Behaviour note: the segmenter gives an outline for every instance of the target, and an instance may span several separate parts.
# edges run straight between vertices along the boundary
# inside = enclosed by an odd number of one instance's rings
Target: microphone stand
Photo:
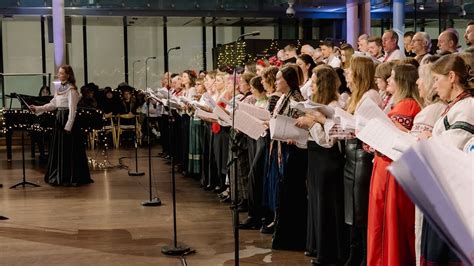
[[[173,246],[164,246],[161,250],[163,254],[173,256],[178,256],[185,255],[191,252],[190,248],[182,245],[178,246],[177,241],[177,233],[176,210],[176,198],[175,175],[175,168],[174,161],[175,151],[172,144],[173,138],[173,118],[171,110],[170,97],[170,87],[168,90],[168,97],[169,123],[169,141],[171,152],[171,166],[172,188],[172,194],[173,216],[173,231],[174,235],[173,242]],[[171,50],[179,50],[181,47],[170,48],[167,52],[168,56]],[[170,77],[171,73],[168,73],[168,86],[170,86]]]
[[[138,59],[138,60],[133,61],[132,66],[132,81],[134,88],[135,86],[135,77],[134,79],[135,74],[135,70],[134,70],[135,68],[135,64],[139,62],[140,62],[142,61]]]
[[[135,148],[135,167],[136,165],[135,171],[129,170],[128,173],[129,176],[141,176],[145,174],[143,171],[139,171],[138,168],[138,148],[137,133],[136,135],[137,129],[137,121],[135,117],[135,124],[134,122],[135,128],[135,144],[134,142]],[[140,60],[135,60],[132,65],[132,80],[134,87],[135,85],[135,81],[134,76],[135,70],[134,72],[135,67],[135,63],[140,62],[142,61]],[[147,80],[145,80],[146,85],[147,87]],[[146,71],[147,73],[147,68]]]
[[[148,160],[149,180],[149,200],[141,203],[142,206],[160,206],[161,204],[161,200],[157,197],[153,198],[152,191],[152,177],[151,156],[151,152],[150,131],[150,127],[149,124],[147,128],[148,140]],[[145,74],[145,84],[147,88],[147,66],[148,60],[152,59],[156,59],[156,57],[147,57],[145,61],[146,70]],[[148,100],[147,105],[147,114],[149,120],[149,118],[150,100]]]
[[[239,226],[239,214],[238,205],[239,201],[238,192],[238,169],[237,165],[238,155],[238,146],[234,147],[231,147],[232,151],[232,155],[234,178],[234,188],[231,193],[234,195],[234,199],[232,203],[233,215],[234,246],[235,259],[235,265],[238,266],[239,264]],[[237,64],[237,44],[239,40],[246,36],[256,36],[260,34],[259,30],[254,32],[243,34],[238,37],[234,45],[234,55],[235,57],[233,73],[233,90],[232,113],[232,131],[234,132],[233,136],[232,144],[235,145],[235,136],[236,138],[235,129],[235,117],[236,95],[236,76],[237,72],[236,68]]]

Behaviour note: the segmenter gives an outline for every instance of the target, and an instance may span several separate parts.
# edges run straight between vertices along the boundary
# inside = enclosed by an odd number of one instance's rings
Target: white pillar
[[[64,0],[52,0],[52,14],[53,34],[54,50],[54,54],[55,72],[59,66],[66,64],[66,50],[65,27],[64,2]]]
[[[357,1],[352,0],[348,0],[346,3],[346,11],[347,9],[346,18],[347,31],[346,36],[346,41],[353,46],[356,51],[357,47],[357,39],[359,35],[358,9],[358,6]]]
[[[366,34],[371,35],[371,9],[370,0],[364,0],[364,2],[359,6],[360,12],[361,28],[361,34],[365,33]]]
[[[404,11],[405,1],[403,0],[394,0],[393,3],[393,29],[399,36],[399,38],[398,45],[402,52],[404,47],[403,36],[405,31],[404,22],[405,16]]]

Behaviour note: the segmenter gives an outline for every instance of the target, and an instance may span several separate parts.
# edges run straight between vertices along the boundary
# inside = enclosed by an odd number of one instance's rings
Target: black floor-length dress
[[[45,182],[58,186],[77,186],[94,182],[93,181],[90,176],[87,157],[85,150],[85,142],[84,135],[75,125],[69,133],[64,128],[68,119],[69,109],[67,108],[57,108],[56,119],[50,146],[50,152],[45,177]]]

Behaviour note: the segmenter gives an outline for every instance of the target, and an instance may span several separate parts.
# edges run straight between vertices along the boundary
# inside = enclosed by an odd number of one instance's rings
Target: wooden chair
[[[117,135],[115,123],[114,121],[115,117],[112,113],[108,113],[110,114],[104,114],[104,119],[106,120],[105,124],[103,128],[104,133],[106,133],[110,132],[112,136],[113,144],[114,147],[117,147]]]
[[[131,113],[127,113],[129,114],[122,114],[118,115],[117,124],[117,138],[116,147],[118,148],[120,145],[120,137],[124,130],[125,131],[132,131],[135,133],[135,137],[137,141],[137,143],[141,145],[141,126],[138,119],[138,116]],[[125,120],[132,121],[133,119],[133,124],[124,124],[123,121]]]

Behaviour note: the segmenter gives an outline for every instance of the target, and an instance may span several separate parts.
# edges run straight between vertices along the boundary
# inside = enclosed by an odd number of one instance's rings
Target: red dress
[[[415,214],[414,205],[386,168],[393,162],[387,157],[380,155],[376,155],[374,161],[369,197],[368,226],[368,234],[367,265],[371,266],[376,265],[402,265],[404,266],[415,265],[415,243],[414,222]],[[398,122],[408,129],[412,128],[414,118],[421,109],[419,105],[415,100],[407,98],[399,102],[388,114],[391,119]]]

